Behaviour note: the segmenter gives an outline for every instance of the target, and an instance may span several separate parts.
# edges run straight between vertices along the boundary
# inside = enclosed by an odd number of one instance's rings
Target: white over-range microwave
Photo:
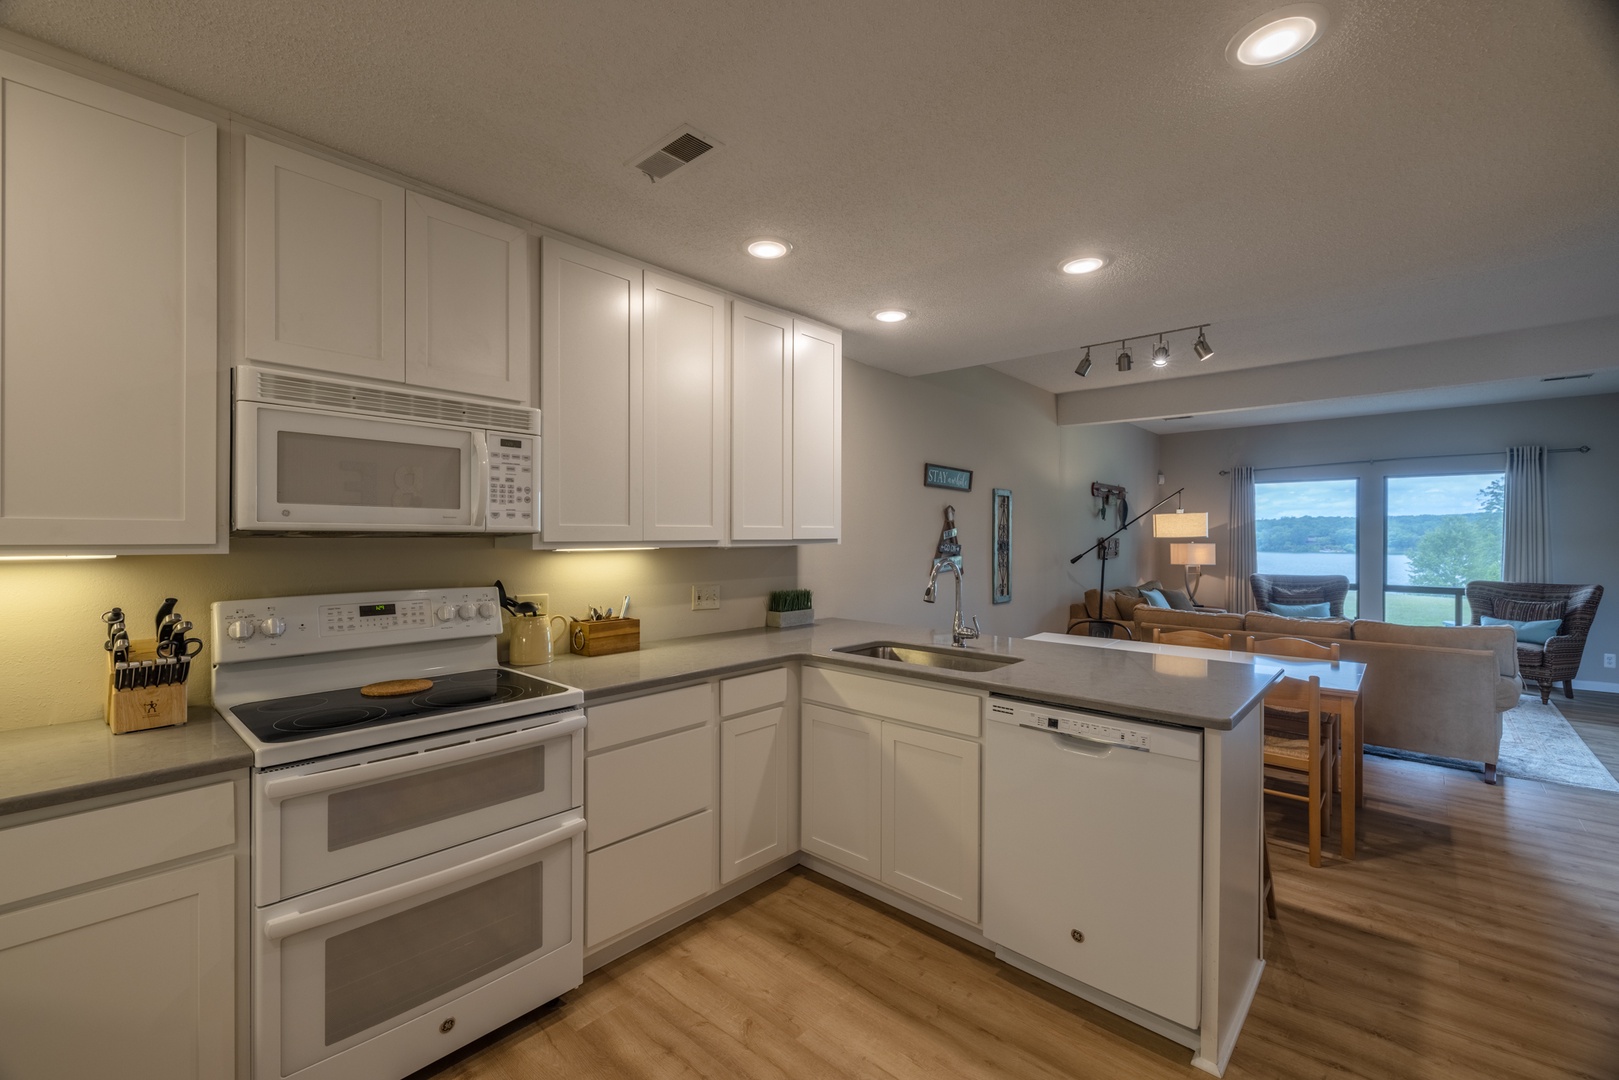
[[[436,395],[402,385],[361,383],[247,364],[235,368],[233,386],[233,528],[239,532],[454,533],[537,533],[540,526],[540,410]]]

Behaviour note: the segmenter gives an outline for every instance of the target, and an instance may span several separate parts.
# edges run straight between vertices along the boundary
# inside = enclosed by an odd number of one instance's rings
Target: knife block
[[[115,689],[114,671],[109,653],[106,716],[107,724],[114,734],[185,724],[187,720],[186,684],[182,682],[161,686],[124,690]],[[131,641],[130,661],[158,659],[155,639]]]
[[[569,640],[571,652],[585,656],[597,656],[639,650],[639,620],[631,618],[614,618],[610,619],[583,621],[569,621]]]

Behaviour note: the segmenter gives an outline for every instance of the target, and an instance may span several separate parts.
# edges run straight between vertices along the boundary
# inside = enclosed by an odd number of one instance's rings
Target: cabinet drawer
[[[713,812],[704,812],[586,855],[586,948],[591,948],[710,893],[714,887],[716,857]]]
[[[703,727],[589,757],[586,762],[586,790],[587,850],[594,850],[712,806],[715,753],[712,727]]]
[[[787,672],[784,667],[723,680],[720,684],[720,716],[733,717],[764,708],[781,704],[786,701],[788,692]]]
[[[0,830],[0,865],[6,868],[0,879],[0,905],[235,844],[236,835],[234,785],[226,782]]]
[[[802,698],[806,700],[951,733],[973,737],[981,734],[982,699],[978,696],[914,683],[874,678],[842,670],[810,667],[803,671]]]
[[[587,707],[589,720],[586,732],[587,751],[597,751],[706,722],[714,713],[714,696],[711,684],[701,684],[676,690]]]

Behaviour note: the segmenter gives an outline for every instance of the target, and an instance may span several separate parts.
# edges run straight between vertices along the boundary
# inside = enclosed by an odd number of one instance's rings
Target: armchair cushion
[[[1349,584],[1348,578],[1341,575],[1285,575],[1256,573],[1249,577],[1256,604],[1262,611],[1275,611],[1274,604],[1328,603],[1330,617],[1342,618]]]
[[[1549,638],[1555,635],[1561,625],[1561,618],[1548,618],[1543,620],[1527,621],[1481,616],[1481,624],[1486,626],[1495,625],[1507,625],[1514,629],[1516,639],[1519,643],[1544,646]]]
[[[1281,603],[1273,601],[1270,607],[1271,612],[1286,617],[1304,619],[1330,618],[1330,604],[1324,601],[1317,603]]]

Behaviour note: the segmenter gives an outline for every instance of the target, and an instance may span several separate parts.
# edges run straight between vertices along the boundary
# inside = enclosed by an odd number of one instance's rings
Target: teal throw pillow
[[[1561,619],[1519,621],[1480,616],[1481,625],[1504,625],[1512,627],[1517,641],[1526,644],[1545,645],[1549,638],[1556,634],[1561,624]]]
[[[1168,601],[1162,592],[1158,590],[1145,588],[1140,591],[1143,598],[1150,606],[1161,608],[1167,608],[1170,606]]]
[[[1272,613],[1288,617],[1307,619],[1323,619],[1331,617],[1331,605],[1327,602],[1305,604],[1293,604],[1271,603],[1269,606]]]

